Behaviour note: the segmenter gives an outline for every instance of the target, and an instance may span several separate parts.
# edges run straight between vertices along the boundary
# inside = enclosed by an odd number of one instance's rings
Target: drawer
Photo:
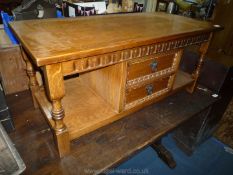
[[[139,77],[154,73],[168,68],[172,67],[175,56],[175,53],[171,53],[169,54],[163,55],[159,55],[151,56],[148,58],[140,59],[132,61],[128,63],[128,70],[127,80],[131,80]]]
[[[126,89],[126,104],[130,103],[139,99],[141,99],[147,96],[153,95],[155,93],[159,91],[167,88],[168,87],[168,83],[170,78],[170,75],[169,77],[165,77],[160,79],[158,79],[150,83],[148,83],[140,87],[133,89]]]

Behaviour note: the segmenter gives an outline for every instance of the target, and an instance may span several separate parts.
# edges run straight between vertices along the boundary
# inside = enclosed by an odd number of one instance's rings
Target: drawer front
[[[132,102],[136,101],[143,98],[147,96],[150,96],[156,93],[157,92],[167,88],[168,86],[169,81],[170,77],[165,77],[154,81],[150,83],[148,83],[142,86],[135,89],[127,89],[126,92],[126,104],[128,104]]]
[[[172,67],[174,59],[175,59],[175,53],[170,53],[170,54],[158,56],[151,57],[147,59],[140,59],[136,61],[129,62],[128,65],[128,71],[127,80],[131,80],[136,78],[150,74]]]

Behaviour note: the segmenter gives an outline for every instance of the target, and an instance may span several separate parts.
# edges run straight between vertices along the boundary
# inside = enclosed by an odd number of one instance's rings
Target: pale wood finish
[[[35,94],[36,99],[52,128],[59,153],[61,157],[69,153],[70,141],[130,114],[146,106],[164,98],[180,89],[190,86],[195,87],[205,52],[204,48],[208,47],[208,43],[212,32],[216,30],[210,23],[198,21],[174,15],[169,15],[161,13],[156,13],[152,14],[132,14],[101,16],[73,19],[53,19],[24,21],[11,23],[11,27],[22,44],[24,49],[30,57],[30,61],[42,68],[46,91],[42,89],[38,90]],[[201,48],[202,56],[197,69],[192,76],[177,72],[178,67],[183,48],[187,46],[204,43]],[[154,57],[158,58],[161,64],[158,71],[153,72],[143,69]],[[140,88],[145,88],[147,82],[153,82],[157,92],[147,95],[143,94]],[[70,79],[64,81],[63,77],[69,75],[79,73],[79,77]],[[131,91],[138,97],[130,97],[127,93]],[[141,62],[134,67],[130,64],[135,62]],[[28,74],[33,78],[34,74]],[[162,56],[163,54],[172,56]]]
[[[70,149],[70,144],[69,133],[66,126],[63,121],[63,119],[65,115],[64,110],[61,103],[61,99],[65,96],[65,91],[63,79],[62,68],[60,63],[56,64],[50,65],[43,67],[43,71],[45,79],[45,84],[46,92],[52,104],[51,112],[52,118],[54,122],[54,126],[53,127],[55,136],[56,144],[58,148],[60,156],[62,157],[69,153]]]
[[[209,23],[186,18],[176,15],[169,15],[162,13],[142,13],[140,14],[128,14],[116,15],[96,16],[84,18],[62,19],[30,20],[13,22],[10,26],[31,57],[34,63],[38,66],[82,58],[116,51],[129,48],[152,44],[168,40],[173,40],[185,36],[195,36],[199,34],[208,33],[216,29]]]
[[[70,136],[70,140],[75,139],[92,131],[102,126],[106,125],[115,121],[127,115],[140,109],[161,99],[169,94],[164,94],[158,97],[146,102],[129,109],[125,110],[120,113],[118,113],[100,96],[82,81],[81,78],[73,78],[64,82],[67,91],[66,96],[62,99],[63,107],[66,111],[65,112],[66,116],[63,119],[64,124],[66,125]],[[54,121],[51,114],[52,105],[47,98],[44,90],[42,87],[35,95],[37,100],[51,127],[54,127]],[[175,81],[174,87],[184,86],[178,81]],[[193,81],[191,76],[187,76],[185,80]],[[173,92],[177,90],[173,88]],[[180,78],[175,78],[177,80]],[[179,77],[179,74],[176,76]]]
[[[136,47],[131,48],[113,52],[82,58],[69,61],[62,62],[62,67],[64,76],[77,73],[86,72],[95,69],[97,69],[111,65],[121,62],[139,58],[148,56],[162,53],[171,51],[172,50],[177,51],[177,49],[181,49],[187,46],[198,44],[208,41],[209,35],[209,33],[205,33],[203,34],[199,34],[192,36],[182,36],[179,38],[172,39],[167,41],[162,41],[158,43]]]
[[[112,106],[112,108],[116,110],[116,112],[120,112],[123,110],[124,106],[126,77],[126,62],[124,62],[115,65],[89,72],[81,75],[80,77],[84,84],[88,86],[103,98],[108,103]]]
[[[66,95],[62,100],[63,104],[63,108],[66,109],[65,113],[66,117],[63,120],[69,131],[71,141],[76,138],[77,138],[106,124],[112,122],[112,118],[117,114],[111,106],[101,97],[85,84],[84,85],[80,78],[73,78],[65,81],[66,91],[67,91]],[[38,101],[47,117],[51,126],[54,126],[54,120],[52,120],[52,116],[50,111],[52,107],[45,94],[43,89],[39,90],[36,95]]]

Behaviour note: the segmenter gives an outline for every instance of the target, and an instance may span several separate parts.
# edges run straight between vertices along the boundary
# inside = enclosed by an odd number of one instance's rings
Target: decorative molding
[[[174,54],[173,61],[171,67],[158,71],[154,73],[153,73],[143,76],[130,80],[128,80],[126,84],[126,88],[137,88],[144,84],[146,81],[151,80],[151,81],[156,79],[159,78],[170,75],[176,72],[177,71],[180,59],[180,54],[181,50],[178,50],[174,52],[170,52],[166,54],[156,55],[156,57],[167,55]],[[146,59],[138,59],[134,61],[132,61],[133,64],[138,63],[139,63],[145,60]],[[170,79],[169,81],[171,81]]]
[[[173,83],[175,76],[175,74],[171,75],[170,75],[167,85],[167,87],[166,88],[156,92],[150,95],[146,96],[145,97],[134,101],[130,103],[125,105],[125,109],[129,109],[141,104],[145,102],[160,96],[165,94],[169,92],[172,88]]]
[[[173,83],[175,76],[175,74],[171,75],[170,75],[167,85],[167,87],[150,95],[146,96],[145,97],[134,101],[125,105],[125,109],[129,109],[141,104],[145,102],[160,96],[165,94],[169,92],[172,88]]]
[[[171,90],[168,88],[164,88],[166,89],[163,89],[154,93],[153,94],[140,99],[134,101],[130,103],[125,105],[125,109],[127,110],[139,105],[144,103],[145,102],[160,96],[164,94],[165,94]]]
[[[135,59],[130,60],[128,63],[130,65],[131,65],[143,62],[146,60],[154,58],[154,59],[164,56],[168,56],[173,55],[173,59],[175,58],[176,54],[178,51],[179,50],[172,50],[174,51],[169,51],[164,53],[150,54],[145,55],[144,57],[140,57]]]
[[[165,52],[185,47],[190,45],[199,44],[208,41],[210,33],[200,35],[196,36],[185,37],[174,40],[167,41],[149,45],[118,51],[91,57],[82,58],[62,63],[63,71],[63,75],[68,75],[87,71],[99,68],[118,63],[124,61],[128,60],[142,57]]]
[[[172,89],[175,78],[176,74],[172,74],[174,75],[171,75],[168,81],[168,83],[167,87],[170,91]]]
[[[145,84],[143,83],[149,80],[155,79],[163,77],[167,75],[169,75],[175,72],[175,69],[173,67],[169,67],[171,68],[164,69],[160,71],[156,72],[152,74],[144,75],[146,76],[138,77],[138,78],[127,81],[126,88],[137,88],[141,86],[139,85],[141,85]]]

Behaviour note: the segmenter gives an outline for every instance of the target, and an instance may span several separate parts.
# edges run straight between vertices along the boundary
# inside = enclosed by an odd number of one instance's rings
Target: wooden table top
[[[14,22],[10,24],[11,28],[18,38],[29,55],[37,66],[41,66],[54,63],[100,54],[145,45],[177,38],[186,35],[193,35],[205,32],[209,32],[215,30],[211,23],[195,20],[185,17],[175,15],[171,15],[163,13],[133,13],[129,14],[105,15],[80,18],[56,19],[32,20]]]

